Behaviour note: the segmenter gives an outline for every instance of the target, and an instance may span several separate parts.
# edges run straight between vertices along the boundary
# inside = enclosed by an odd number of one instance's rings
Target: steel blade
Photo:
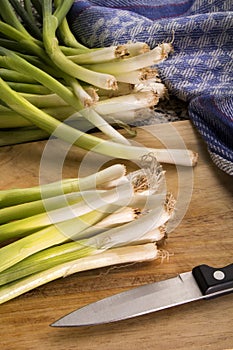
[[[141,286],[103,299],[83,307],[65,316],[54,323],[51,326],[61,327],[94,325],[113,322],[138,316],[157,311],[185,303],[205,298],[205,297],[201,292],[191,272],[186,272],[176,277],[166,280]]]

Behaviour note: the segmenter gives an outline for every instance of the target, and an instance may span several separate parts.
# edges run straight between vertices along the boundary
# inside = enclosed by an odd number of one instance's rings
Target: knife
[[[54,327],[87,326],[108,323],[122,320],[146,314],[168,308],[197,300],[212,298],[233,292],[233,264],[220,268],[214,268],[204,264],[195,267],[189,272],[182,273],[176,277],[153,283],[148,284],[125,291],[90,304],[74,311],[51,324]]]

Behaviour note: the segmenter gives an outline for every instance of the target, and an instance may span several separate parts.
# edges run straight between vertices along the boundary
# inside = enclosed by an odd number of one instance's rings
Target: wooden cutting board
[[[169,236],[163,248],[168,254],[166,259],[111,269],[107,268],[84,272],[61,279],[40,287],[0,306],[0,350],[95,350],[122,349],[159,350],[164,349],[175,350],[228,350],[233,349],[233,294],[213,300],[196,302],[121,322],[93,327],[64,329],[53,328],[48,325],[71,311],[101,298],[144,284],[168,278],[192,269],[195,265],[204,263],[217,267],[232,263],[233,259],[233,196],[232,178],[218,169],[211,161],[205,145],[188,121],[150,126],[138,130],[138,134],[134,142],[147,146],[154,147],[161,145],[161,142],[167,146],[182,146],[182,141],[189,148],[199,152],[199,163],[193,170],[170,166],[165,166],[168,186],[180,200],[183,212]],[[54,171],[61,164],[60,153],[57,149],[57,157],[48,158],[41,168],[41,160],[46,154],[45,149],[46,141],[0,148],[0,188],[26,187],[38,184],[39,178],[39,170],[44,170],[47,165],[46,178],[53,181]],[[77,175],[78,167],[86,153],[76,148],[71,148],[67,154],[62,170],[63,177],[72,177]],[[88,158],[84,163],[84,171],[91,171],[92,164]],[[128,169],[135,169],[134,163],[126,162]],[[186,179],[181,188],[178,184],[179,179]],[[92,156],[93,166],[95,162]],[[192,192],[190,196],[190,185]]]

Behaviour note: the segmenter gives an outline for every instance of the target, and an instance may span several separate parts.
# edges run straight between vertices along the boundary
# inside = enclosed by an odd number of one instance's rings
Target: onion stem
[[[133,71],[147,67],[149,67],[159,63],[163,61],[172,50],[171,44],[164,43],[145,53],[137,56],[120,61],[116,62],[103,63],[90,65],[85,65],[86,68],[97,72],[104,73],[108,74],[110,72],[113,74],[119,74],[126,73],[130,71]]]
[[[152,152],[159,162],[164,162],[174,164],[178,164],[186,166],[192,166],[196,164],[197,156],[194,152],[188,150],[166,149],[149,149],[142,147],[131,146],[104,140],[89,134],[87,134],[58,121],[54,118],[48,115],[31,104],[16,92],[14,91],[0,78],[1,96],[2,98],[11,108],[31,121],[40,128],[69,143],[71,143],[87,150],[91,150],[104,155],[115,156],[115,158],[119,158],[133,160],[139,159],[144,155],[150,152]]]
[[[51,2],[50,0],[43,0],[43,17],[44,15],[43,24],[43,40],[45,47],[47,53],[53,62],[66,73],[81,80],[105,89],[117,89],[117,84],[116,80],[114,76],[110,74],[105,74],[94,72],[76,64],[69,60],[62,52],[59,47],[58,41],[55,34],[56,30],[58,27],[58,20],[56,16],[51,13],[52,9]]]
[[[97,188],[100,186],[104,187],[107,184],[113,180],[119,179],[125,175],[125,166],[121,164],[115,164],[104,169],[90,175],[83,177],[67,179],[46,184],[42,184],[38,186],[31,187],[24,189],[12,189],[4,190],[0,191],[0,208],[15,205],[22,203],[35,201],[57,196],[63,195],[69,193],[81,191],[85,191]]]
[[[5,246],[0,249],[0,258],[1,263],[0,268],[0,272],[10,267],[29,256],[35,253],[52,246],[68,241],[72,238],[77,239],[79,232],[90,226],[94,224],[104,217],[105,213],[99,212],[95,210],[80,217],[69,220],[59,223],[59,225],[52,225],[48,227],[31,234]]]
[[[22,33],[26,36],[29,36],[30,39],[31,37],[26,30],[19,20],[14,11],[10,3],[10,1],[6,0],[2,0],[1,3],[1,16],[10,26],[14,27],[17,31]]]
[[[0,241],[28,234],[38,229],[54,224],[75,218],[75,217],[79,217],[92,211],[99,209],[107,204],[111,204],[120,200],[124,203],[129,202],[132,192],[130,185],[129,184],[118,186],[119,187],[106,191],[83,191],[80,193],[74,194],[69,202],[69,197],[60,198],[62,206],[56,209],[51,209],[51,203],[53,208],[53,203],[50,201],[44,201],[44,204],[46,211],[23,219],[9,222],[0,226]],[[72,204],[68,205],[70,201]]]
[[[56,93],[68,103],[72,106],[77,110],[81,110],[83,106],[78,98],[66,87],[48,74],[35,67],[23,59],[14,54],[8,50],[0,48],[0,52],[2,50],[3,53],[10,56],[10,65],[21,72],[27,71],[29,73],[33,74],[33,77],[52,91]],[[115,130],[102,117],[91,111],[89,114],[87,113],[83,115],[91,116],[92,123],[105,133],[115,140],[116,140],[122,143],[128,143],[126,139]],[[21,106],[25,105],[21,112],[18,110],[21,115],[23,111],[23,116],[27,118],[28,113],[25,112],[28,111],[29,113],[29,105],[26,106],[21,96]],[[35,109],[35,105],[30,105],[30,110]],[[37,109],[37,115],[39,116],[40,111]],[[43,129],[43,128],[40,122],[40,126],[35,123],[35,124]],[[51,130],[46,129],[47,132],[52,133]],[[9,98],[6,97],[6,101],[7,100],[11,99]],[[45,116],[45,120],[49,119]],[[53,124],[55,127],[55,119]],[[6,83],[4,88],[7,88]],[[15,109],[12,104],[12,109]],[[18,96],[18,101],[20,98],[20,96]],[[4,84],[3,80],[0,81]],[[44,120],[43,123],[44,126]]]
[[[45,284],[56,279],[70,275],[79,272],[113,265],[146,261],[150,261],[158,258],[159,254],[156,246],[152,243],[149,243],[145,245],[138,245],[130,247],[122,247],[109,250],[102,253],[85,257],[67,262],[38,273],[31,275],[13,283],[4,285],[0,289],[0,303],[3,303],[41,285]]]

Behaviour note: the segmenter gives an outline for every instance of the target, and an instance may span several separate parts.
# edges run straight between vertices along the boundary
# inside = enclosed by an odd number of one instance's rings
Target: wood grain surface
[[[185,146],[199,152],[199,163],[193,170],[172,166],[165,166],[168,186],[180,199],[182,215],[177,214],[177,220],[163,248],[169,253],[169,258],[161,259],[151,262],[113,268],[105,268],[84,272],[61,279],[40,287],[0,306],[0,350],[115,350],[119,349],[130,350],[134,349],[147,350],[233,350],[233,294],[228,295],[212,300],[195,302],[128,320],[105,325],[79,328],[53,328],[49,326],[52,322],[79,307],[110,295],[144,284],[168,278],[192,269],[196,264],[206,263],[217,268],[233,262],[233,218],[232,203],[233,196],[232,178],[219,170],[211,161],[205,145],[190,123],[188,121],[151,126],[139,129],[135,142],[152,147],[163,144],[175,147],[185,142]],[[74,147],[62,153],[58,146],[52,147],[53,151],[47,149],[45,141],[0,148],[0,188],[25,187],[35,185],[42,181],[54,180],[61,172],[63,177],[77,176],[79,164],[83,165],[82,174],[93,170],[98,164],[96,156],[86,157],[86,153]],[[130,170],[137,166],[130,162],[124,162]],[[185,180],[180,188],[179,179]],[[99,162],[104,162],[112,160],[103,159]]]

